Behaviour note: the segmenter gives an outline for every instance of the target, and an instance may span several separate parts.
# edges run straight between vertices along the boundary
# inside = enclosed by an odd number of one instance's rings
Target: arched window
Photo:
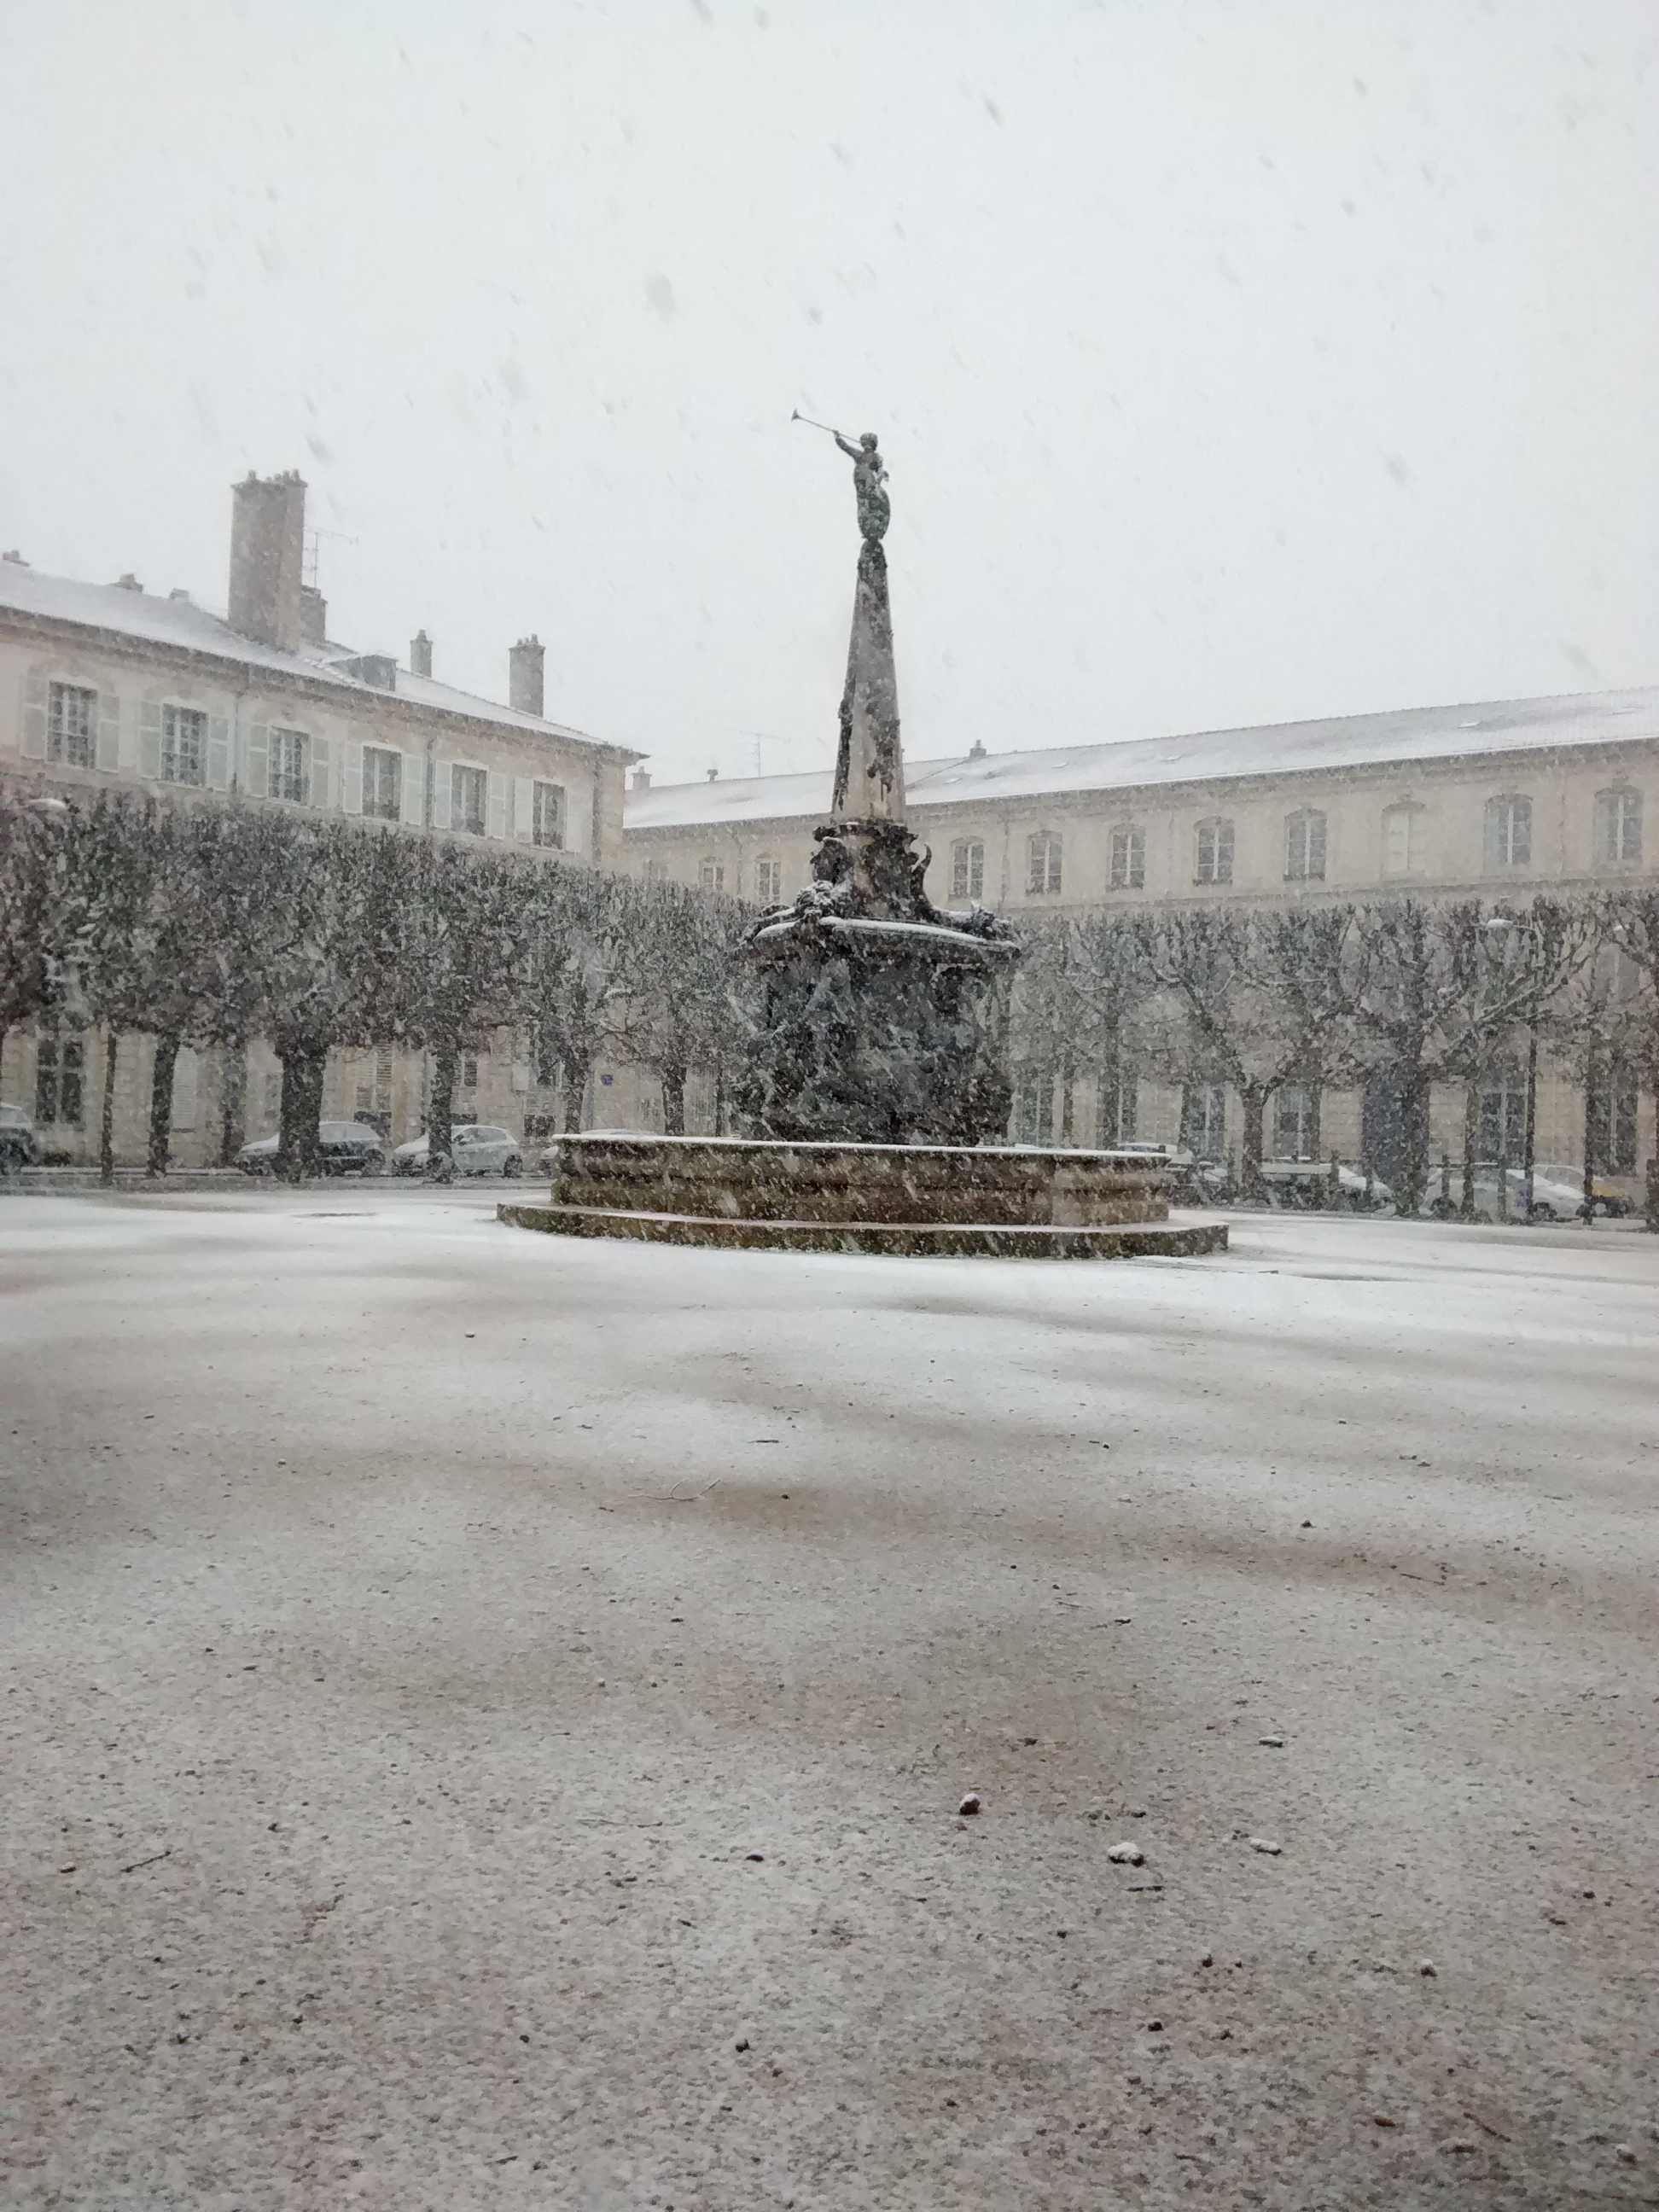
[[[1290,814],[1285,822],[1285,878],[1290,881],[1323,880],[1326,871],[1327,817],[1322,811],[1305,809]]]
[[[1595,800],[1596,857],[1601,865],[1638,863],[1642,857],[1642,798],[1639,792],[1624,787],[1599,793]]]
[[[1233,879],[1235,836],[1233,822],[1221,819],[1199,823],[1196,833],[1195,881],[1200,884],[1230,884]]]
[[[1110,863],[1110,886],[1115,889],[1143,888],[1145,882],[1146,835],[1143,826],[1125,824],[1115,827],[1111,833]]]
[[[951,895],[953,898],[975,900],[982,898],[984,887],[985,847],[982,841],[975,838],[964,838],[954,842],[951,848]]]
[[[1506,794],[1489,799],[1486,806],[1485,865],[1489,871],[1529,867],[1532,856],[1532,805],[1528,796]]]

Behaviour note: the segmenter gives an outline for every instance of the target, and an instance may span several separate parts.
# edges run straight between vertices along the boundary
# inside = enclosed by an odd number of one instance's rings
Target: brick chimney
[[[432,641],[423,628],[410,641],[409,651],[410,672],[413,676],[429,679],[432,675]]]
[[[633,772],[632,781],[632,789],[636,792],[646,792],[651,787],[651,779],[649,772],[642,767],[635,767]]]
[[[301,588],[306,484],[295,471],[288,471],[267,480],[252,474],[234,487],[228,613],[230,626],[246,637],[292,653],[302,639]]]
[[[301,592],[301,634],[307,642],[320,646],[326,642],[327,602],[316,586],[302,586]]]
[[[514,709],[541,718],[544,714],[544,648],[537,635],[519,641],[509,651],[509,703]]]

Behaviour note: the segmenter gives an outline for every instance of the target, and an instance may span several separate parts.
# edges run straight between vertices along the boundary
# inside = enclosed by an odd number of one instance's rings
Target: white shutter
[[[161,776],[161,709],[159,702],[141,702],[139,715],[139,769],[141,775],[150,781],[159,781]]]
[[[519,1093],[526,1093],[530,1088],[530,1071],[527,1060],[517,1060],[512,1063],[511,1074],[511,1085],[514,1091]]]
[[[362,746],[355,741],[347,741],[343,747],[341,805],[343,811],[349,814],[362,814],[363,786]]]
[[[515,841],[528,843],[533,842],[534,804],[534,785],[532,778],[516,778],[514,783],[514,804],[513,836]]]
[[[453,763],[441,759],[435,763],[432,827],[447,830],[450,826]]]
[[[326,810],[331,805],[331,741],[327,737],[313,735],[311,741],[311,788],[313,806]]]
[[[24,680],[21,725],[21,751],[26,758],[44,760],[46,753],[49,687],[46,679],[30,677]]]
[[[171,1112],[171,1127],[176,1132],[191,1132],[197,1126],[199,1065],[198,1053],[187,1044],[179,1048],[174,1065]]]
[[[96,764],[100,771],[115,774],[120,767],[120,702],[118,694],[106,692],[100,694],[96,752]]]
[[[216,790],[228,790],[229,783],[228,726],[227,718],[216,715],[209,717],[206,769],[208,787]]]
[[[488,797],[487,817],[488,834],[493,838],[504,839],[508,836],[507,804],[511,780],[498,771],[488,771],[487,790]]]
[[[411,751],[404,755],[402,775],[401,818],[405,824],[421,826],[424,817],[424,760],[422,753]]]
[[[249,796],[264,798],[269,795],[269,752],[270,725],[262,721],[252,721],[248,726],[245,775],[245,789]]]

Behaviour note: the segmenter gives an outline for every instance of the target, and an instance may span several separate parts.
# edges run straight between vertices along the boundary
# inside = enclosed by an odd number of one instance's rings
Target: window
[[[704,890],[717,892],[724,892],[725,866],[719,861],[706,859],[701,863],[699,873],[700,884]]]
[[[532,833],[532,842],[537,846],[550,849],[562,849],[565,842],[565,793],[562,786],[538,780],[533,786]]]
[[[1018,1070],[1015,1085],[1014,1113],[1015,1139],[1018,1143],[1048,1146],[1054,1142],[1054,1073],[1047,1066],[1027,1066]]]
[[[664,865],[654,858],[646,858],[641,864],[641,881],[647,884],[658,884],[667,880]]]
[[[1048,833],[1040,833],[1029,839],[1027,890],[1030,896],[1057,895],[1061,888],[1062,844],[1060,836]]]
[[[1120,1062],[1103,1072],[1099,1083],[1096,1144],[1103,1148],[1132,1140],[1137,1133],[1138,1077],[1133,1068]]]
[[[1233,879],[1234,847],[1234,825],[1231,821],[1218,820],[1200,823],[1197,828],[1195,881],[1200,884],[1230,884]]]
[[[84,1049],[82,1039],[74,1034],[45,1033],[38,1038],[36,1062],[35,1117],[39,1123],[55,1123],[78,1127],[82,1125],[83,1108]]]
[[[478,837],[487,834],[488,776],[484,769],[456,765],[451,768],[451,828]]]
[[[1595,802],[1595,847],[1597,861],[1606,866],[1640,862],[1642,856],[1642,797],[1637,791],[1620,789],[1599,793]]]
[[[1486,801],[1485,865],[1490,870],[1529,866],[1531,860],[1532,811],[1530,799],[1520,796],[1500,796]]]
[[[477,1090],[479,1079],[479,1054],[476,1052],[464,1052],[459,1055],[459,1088],[468,1091]]]
[[[91,690],[53,682],[49,693],[48,756],[52,762],[81,768],[92,768],[95,763],[95,728],[98,694]]]
[[[1597,1077],[1589,1086],[1587,1097],[1589,1136],[1589,1148],[1593,1173],[1630,1173],[1637,1167],[1638,1091],[1636,1077],[1617,1068]]]
[[[1484,1076],[1479,1091],[1480,1157],[1484,1163],[1510,1164],[1519,1162],[1524,1148],[1526,1077],[1524,1067],[1518,1061],[1500,1064]]]
[[[1188,1085],[1183,1092],[1182,1121],[1182,1143],[1197,1159],[1220,1163],[1225,1157],[1225,1087],[1218,1085]]]
[[[1111,835],[1110,858],[1110,884],[1113,889],[1143,888],[1145,882],[1146,832],[1139,826],[1122,825],[1113,829]]]
[[[1273,1157],[1287,1160],[1307,1160],[1314,1158],[1316,1137],[1315,1098],[1312,1086],[1303,1083],[1282,1085],[1274,1095]]]
[[[205,781],[206,714],[199,710],[167,705],[161,710],[161,774],[162,781],[185,786],[202,786]]]
[[[951,896],[956,899],[977,900],[982,898],[984,888],[985,849],[983,842],[977,839],[962,839],[953,842],[951,848]]]
[[[368,817],[393,821],[400,819],[402,808],[403,756],[401,752],[384,748],[365,747],[363,756],[362,812]]]
[[[1382,817],[1382,872],[1387,876],[1401,876],[1419,872],[1422,866],[1422,807],[1402,803],[1386,809]]]
[[[1322,811],[1301,810],[1286,817],[1285,877],[1287,881],[1323,880],[1326,871],[1327,817]]]
[[[310,740],[303,732],[274,727],[270,733],[269,770],[269,793],[274,798],[297,803],[310,802]]]
[[[763,858],[757,861],[757,898],[763,906],[773,906],[781,902],[782,865],[779,859]]]

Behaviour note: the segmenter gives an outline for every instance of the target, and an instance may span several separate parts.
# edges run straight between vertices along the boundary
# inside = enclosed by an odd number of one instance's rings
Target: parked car
[[[451,1161],[456,1176],[502,1175],[513,1178],[522,1174],[524,1163],[521,1147],[507,1129],[489,1125],[464,1124],[452,1126]],[[424,1175],[429,1161],[429,1140],[425,1134],[398,1147],[392,1156],[392,1170],[403,1176]]]
[[[1531,1219],[1539,1224],[1583,1219],[1583,1196],[1582,1177],[1561,1168],[1535,1168],[1533,1177]],[[1521,1218],[1523,1176],[1518,1166],[1501,1171],[1496,1165],[1477,1166],[1474,1182],[1474,1212],[1479,1219]],[[1430,1194],[1431,1210],[1455,1217],[1461,1211],[1463,1177],[1460,1168],[1449,1170],[1447,1194],[1442,1199],[1438,1172],[1431,1177]],[[1627,1211],[1626,1204],[1615,1191],[1604,1194],[1598,1186],[1593,1197],[1595,1213],[1606,1215]]]
[[[319,1153],[324,1173],[332,1175],[378,1173],[384,1165],[386,1155],[378,1132],[362,1122],[324,1121],[319,1127]],[[275,1133],[244,1145],[237,1157],[237,1167],[250,1176],[269,1175],[274,1170],[279,1140]]]
[[[1374,1176],[1368,1179],[1361,1170],[1339,1164],[1336,1172],[1337,1189],[1332,1193],[1330,1167],[1314,1161],[1265,1160],[1261,1164],[1261,1174],[1270,1207],[1328,1211],[1334,1206],[1355,1212],[1378,1211],[1394,1203],[1392,1186]]]
[[[21,1168],[40,1164],[40,1148],[31,1117],[21,1107],[0,1103],[0,1173],[11,1173]]]

